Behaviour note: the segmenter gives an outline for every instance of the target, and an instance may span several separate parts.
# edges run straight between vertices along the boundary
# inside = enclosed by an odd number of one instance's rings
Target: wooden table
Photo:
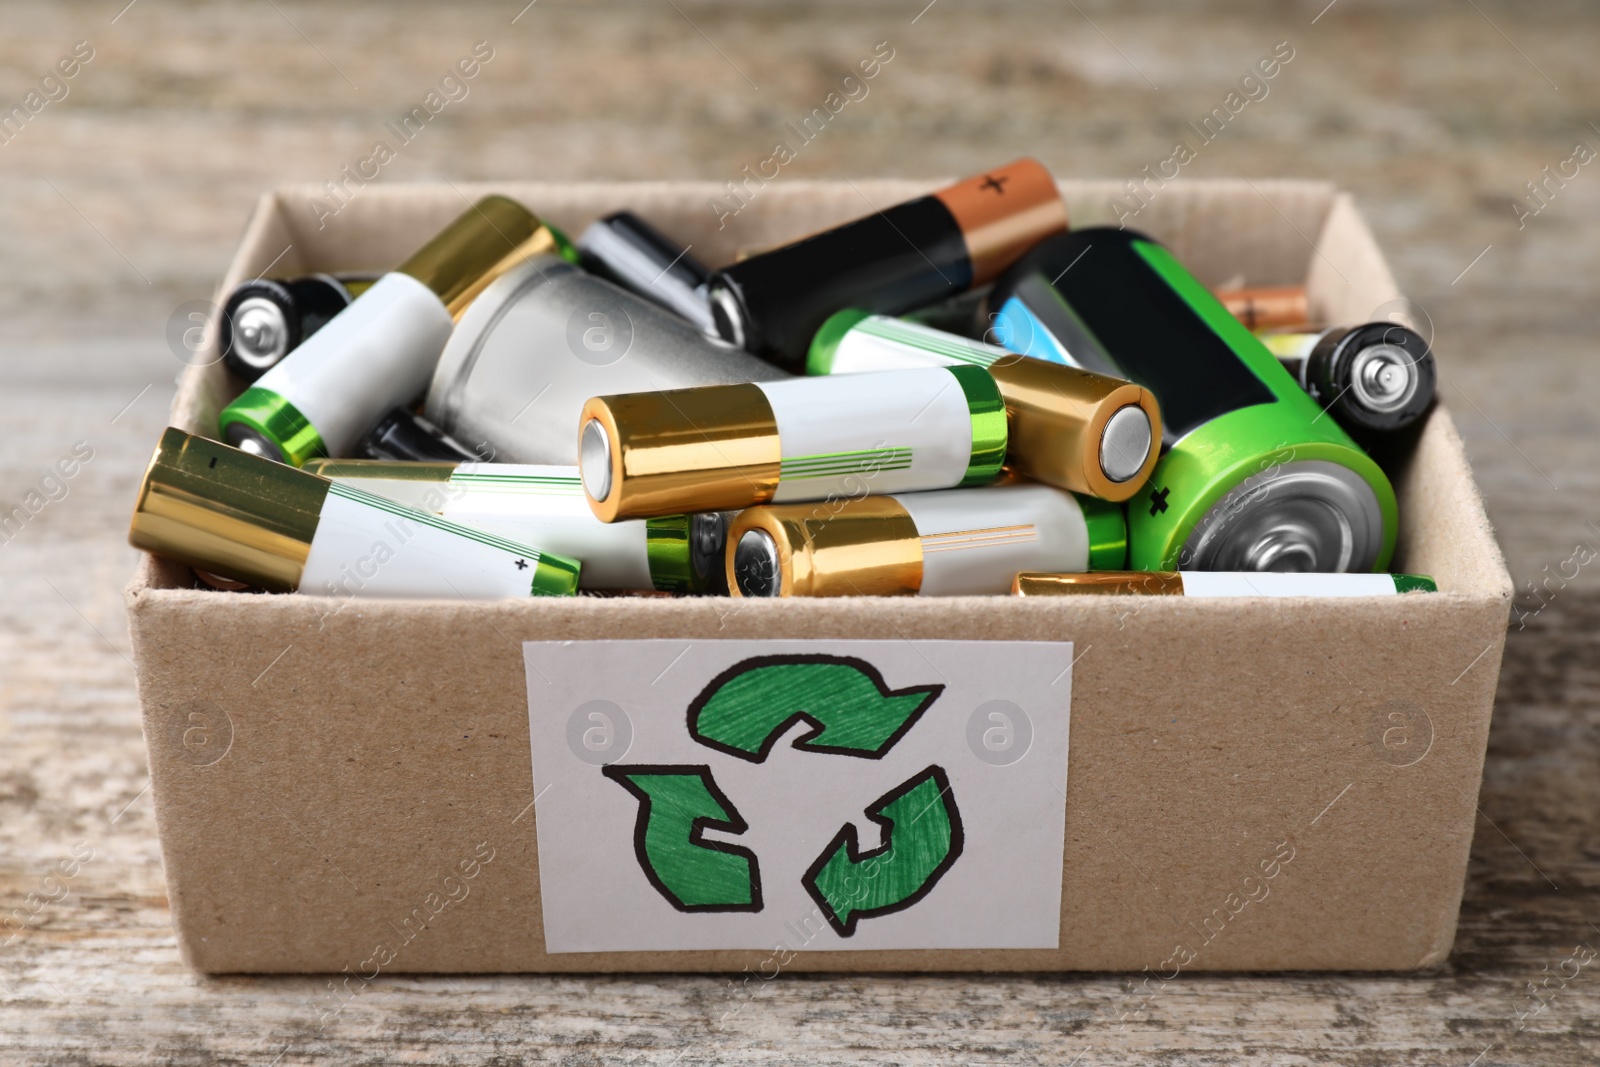
[[[1600,653],[1600,593],[1591,567],[1537,599],[1524,591],[1508,644],[1456,954],[1438,973],[1401,976],[1314,975],[1185,976],[1128,1018],[1128,976],[782,977],[744,989],[725,977],[383,977],[338,1016],[322,1022],[326,978],[197,978],[176,958],[154,830],[120,592],[135,558],[123,539],[135,481],[161,425],[178,366],[166,336],[175,307],[210,296],[257,191],[288,180],[332,181],[482,39],[495,53],[469,87],[384,169],[381,181],[514,177],[734,177],[882,40],[895,50],[885,72],[785,170],[785,176],[948,174],[1032,152],[1062,175],[1132,177],[1168,156],[1180,126],[1211,111],[1258,57],[1287,40],[1296,56],[1183,174],[1328,177],[1356,192],[1407,288],[1435,321],[1445,394],[1460,421],[1519,585],[1557,573],[1579,545],[1600,546],[1600,458],[1596,430],[1600,168],[1592,164],[1515,210],[1529,183],[1600,140],[1595,10],[1492,3],[1413,4],[1388,16],[1361,2],[1021,5],[919,0],[828,5],[486,3],[221,5],[101,0],[80,4],[17,3],[0,8],[0,105],[10,108],[81,40],[94,55],[0,150],[0,426],[0,500],[8,506],[36,487],[56,497],[0,549],[0,922],[23,909],[17,931],[0,926],[0,1061],[96,1063],[507,1062],[944,1062],[1582,1064],[1600,1048],[1600,968],[1562,963],[1600,946]],[[71,481],[40,484],[48,467],[82,440],[94,456]]]

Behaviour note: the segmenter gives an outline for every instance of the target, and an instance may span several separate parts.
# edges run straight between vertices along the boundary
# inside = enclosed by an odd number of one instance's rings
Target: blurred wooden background
[[[1600,1040],[1600,977],[1562,962],[1600,941],[1599,586],[1590,568],[1531,592],[1585,546],[1600,548],[1599,165],[1566,162],[1600,148],[1600,11],[1582,4],[1174,1],[864,0],[838,4],[661,2],[232,3],[109,0],[0,6],[0,112],[56,96],[0,137],[0,503],[36,490],[56,498],[0,549],[0,1062],[256,1063],[414,1059],[418,1062],[984,1062],[1014,1057],[1065,1063],[1586,1063]],[[318,1025],[324,978],[196,978],[175,957],[152,819],[119,591],[135,560],[123,537],[136,479],[164,417],[178,363],[167,335],[175,310],[211,295],[257,193],[280,182],[335,180],[481,40],[494,58],[377,179],[735,177],[881,40],[895,48],[893,63],[784,170],[784,177],[962,174],[1028,152],[1063,176],[1130,178],[1167,157],[1184,123],[1207,114],[1259,58],[1287,40],[1296,57],[1182,175],[1327,177],[1354,191],[1409,293],[1433,319],[1444,391],[1466,438],[1519,587],[1456,954],[1445,969],[1427,976],[1186,976],[1128,1020],[1128,977],[781,977],[745,1001],[724,978],[383,978],[333,1022]],[[71,481],[42,484],[47,468],[83,440],[95,455]],[[64,86],[40,80],[81,41],[93,55]],[[1563,168],[1569,177],[1532,201],[1525,186]],[[77,854],[71,880],[48,880]]]

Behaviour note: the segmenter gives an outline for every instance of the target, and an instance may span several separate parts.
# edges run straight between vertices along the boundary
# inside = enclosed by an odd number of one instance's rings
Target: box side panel
[[[323,619],[332,606],[301,597],[254,597],[156,591],[138,614],[141,690],[174,909],[188,957],[201,970],[317,971],[367,968],[378,944],[400,949],[386,971],[728,969],[759,966],[766,952],[544,954],[521,641],[618,637],[1063,639],[1076,642],[1061,945],[1059,951],[803,953],[792,966],[804,969],[1144,969],[1192,949],[1187,969],[1402,968],[1437,959],[1448,947],[1470,835],[1493,670],[1463,674],[1464,649],[1499,639],[1502,621],[1472,599],[1449,595],[1340,603],[1131,600],[1114,607],[986,600],[729,604],[683,601],[493,604],[354,603]],[[488,856],[460,901],[438,906],[465,863]],[[682,715],[683,708],[649,708],[639,714]]]

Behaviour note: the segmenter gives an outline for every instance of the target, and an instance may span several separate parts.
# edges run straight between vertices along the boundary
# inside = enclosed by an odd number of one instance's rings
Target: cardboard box
[[[884,599],[748,602],[707,599],[585,598],[492,603],[352,601],[330,616],[326,599],[228,593],[197,587],[187,568],[145,557],[126,593],[169,897],[184,960],[204,972],[819,970],[1068,970],[1409,969],[1441,963],[1454,937],[1512,587],[1448,412],[1440,406],[1393,472],[1402,519],[1394,569],[1435,575],[1438,595],[1330,600]],[[810,940],[733,949],[548,952],[546,946],[523,642],[597,639],[1073,642],[1058,947],[810,950]],[[712,261],[813,230],[936,187],[931,181],[792,182],[767,186],[720,231],[708,202],[726,191],[709,183],[367,186],[320,229],[308,202],[322,190],[291,187],[263,196],[220,292],[270,266],[276,275],[394,264],[482,192],[506,192],[574,234],[596,216],[628,206]],[[1191,181],[1167,187],[1133,224],[1169,245],[1206,284],[1308,282],[1316,312],[1333,323],[1382,317],[1400,294],[1351,198],[1322,183]],[[172,416],[175,426],[214,435],[216,413],[238,387],[217,364],[187,370]],[[1064,184],[1075,225],[1109,221],[1113,183]],[[1007,910],[1013,888],[994,878],[991,907]],[[1062,815],[1060,798],[1037,809],[1045,826]],[[637,707],[635,721],[683,711]]]

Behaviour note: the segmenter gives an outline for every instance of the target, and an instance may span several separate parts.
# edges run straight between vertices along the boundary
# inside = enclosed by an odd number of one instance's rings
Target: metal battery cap
[[[1414,395],[1418,386],[1418,377],[1415,360],[1403,349],[1393,344],[1384,343],[1363,348],[1354,358],[1351,368],[1351,390],[1363,405],[1375,411],[1388,413],[1404,408]]]
[[[777,597],[783,594],[783,567],[777,544],[771,535],[764,530],[756,528],[745,531],[735,548],[733,570],[737,591],[745,597]]]
[[[1149,416],[1139,405],[1127,405],[1114,413],[1105,425],[1100,443],[1099,460],[1103,473],[1113,482],[1124,483],[1141,473],[1149,456],[1153,442],[1153,430]]]
[[[1371,570],[1384,543],[1383,517],[1379,502],[1371,486],[1351,468],[1321,460],[1304,460],[1267,468],[1238,484],[1211,507],[1189,535],[1178,558],[1181,570],[1313,572],[1361,572]]]
[[[585,489],[592,499],[603,503],[610,495],[612,486],[612,463],[610,439],[605,427],[598,419],[590,418],[583,427],[580,443],[580,471]]]
[[[289,342],[289,325],[284,309],[280,304],[261,296],[249,296],[230,312],[231,336],[230,350],[236,359],[250,367],[265,370],[276,364],[287,354]]]

